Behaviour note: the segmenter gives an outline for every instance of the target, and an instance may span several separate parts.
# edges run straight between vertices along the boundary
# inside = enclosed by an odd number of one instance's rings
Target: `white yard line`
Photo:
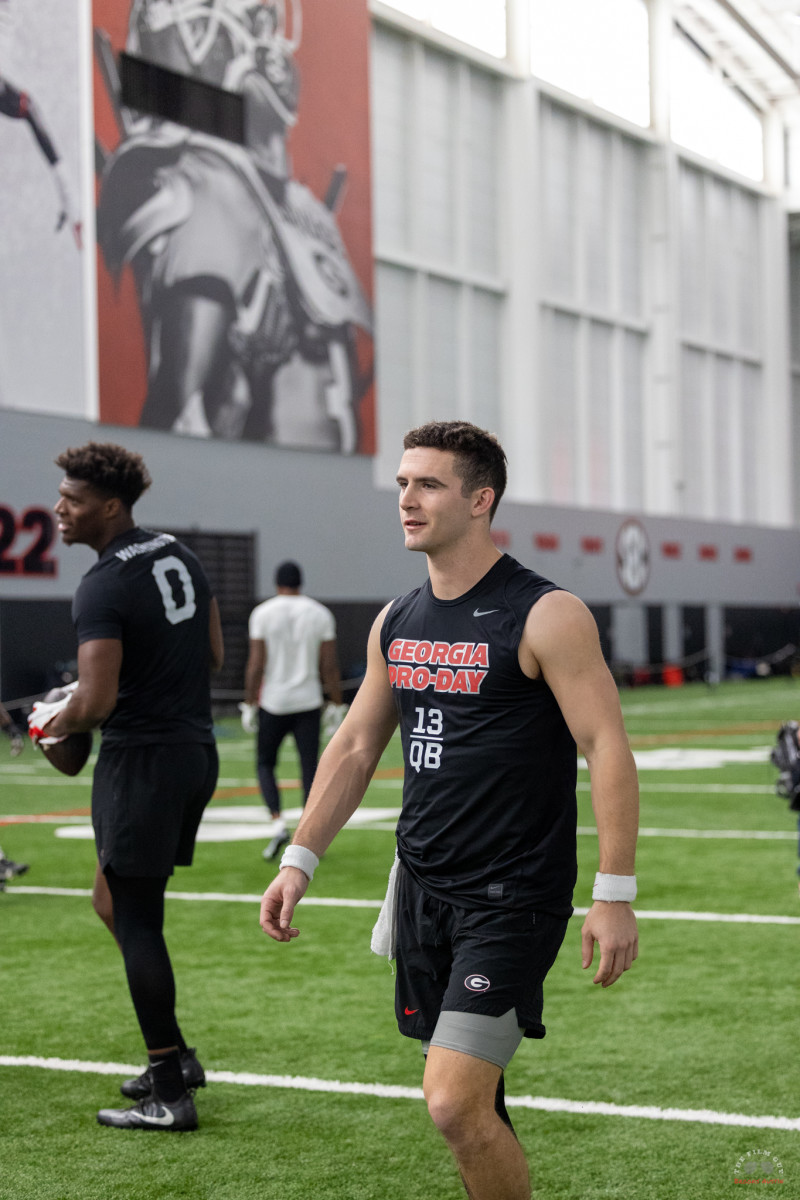
[[[797,842],[799,833],[789,830],[753,830],[693,829],[662,827],[643,827],[638,830],[639,838],[669,838],[709,840],[778,841]],[[201,823],[200,841],[229,840],[252,840],[271,836],[272,820],[265,815],[263,819],[256,813],[238,830],[231,825],[228,837],[216,839],[212,836],[204,837],[215,829],[223,831],[231,818],[214,816],[213,809]],[[67,816],[55,814],[10,816],[0,817],[0,825],[25,824],[48,824],[64,827],[64,833],[56,835],[92,839],[91,823],[89,816]],[[386,810],[375,810],[374,818],[368,809],[361,809],[357,819],[348,823],[343,829],[394,832],[398,813],[387,817]],[[577,826],[578,836],[597,837],[597,831],[594,826]],[[290,822],[295,819],[288,809],[285,814]],[[243,818],[237,816],[234,820],[241,823]],[[68,832],[70,826],[77,828]]]
[[[723,913],[684,910],[650,910],[637,907],[636,914],[639,919],[650,919],[672,921],[694,921],[716,923],[774,925],[800,925],[800,917],[775,914]],[[261,894],[246,894],[214,892],[204,892],[196,893],[167,890],[167,898],[184,901],[260,904]],[[347,898],[306,896],[300,902],[303,906],[314,907],[365,909],[380,909],[383,899],[353,899]],[[91,889],[36,886],[11,883],[7,887],[6,896],[14,893],[34,895],[73,897],[91,897]],[[575,916],[586,916],[588,908],[575,907]]]
[[[800,1118],[771,1115],[753,1115],[704,1109],[663,1108],[655,1105],[622,1105],[602,1102],[531,1096],[507,1096],[505,1100],[507,1106],[578,1115],[595,1115],[794,1131],[800,1131]],[[422,1088],[374,1083],[346,1082],[298,1076],[259,1074],[207,1069],[206,1077],[209,1081],[252,1087],[277,1088],[336,1094],[364,1095],[381,1098],[423,1100]],[[138,1074],[140,1065],[26,1056],[0,1055],[0,1067],[26,1067],[73,1073],[128,1076]]]
[[[639,837],[666,838],[762,840],[798,841],[798,832],[783,830],[744,830],[663,828],[651,828],[645,827],[638,830]],[[578,835],[598,835],[595,827],[578,827]]]
[[[37,775],[13,775],[13,777],[7,777],[2,780],[4,788],[9,791],[13,788],[24,786],[49,787],[84,787],[89,791],[91,787],[92,777],[90,772],[84,777],[71,777],[60,775],[49,777]]]

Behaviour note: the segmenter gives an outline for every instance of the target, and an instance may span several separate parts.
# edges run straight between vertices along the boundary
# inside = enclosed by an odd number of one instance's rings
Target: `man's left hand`
[[[241,722],[243,730],[249,734],[256,734],[259,730],[259,706],[254,704],[249,704],[245,702],[241,702],[238,706],[241,714]]]
[[[630,904],[623,901],[595,901],[588,913],[582,928],[582,968],[587,969],[593,961],[595,941],[600,949],[600,964],[592,982],[605,988],[612,985],[632,964],[638,955],[638,935],[636,919]]]

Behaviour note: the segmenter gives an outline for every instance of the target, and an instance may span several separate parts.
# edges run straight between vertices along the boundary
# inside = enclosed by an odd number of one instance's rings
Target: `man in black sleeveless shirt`
[[[328,844],[357,807],[398,720],[403,744],[405,780],[394,867],[384,912],[397,960],[396,1011],[401,1033],[420,1039],[427,1056],[423,1084],[430,1115],[451,1148],[471,1200],[528,1200],[530,1187],[527,1165],[503,1104],[503,1071],[523,1037],[542,1037],[542,984],[564,938],[576,875],[576,743],[588,762],[599,843],[599,868],[582,934],[583,967],[591,965],[597,941],[601,960],[593,982],[608,988],[630,967],[637,954],[634,859],[638,817],[638,785],[615,686],[603,659],[594,619],[580,600],[496,550],[489,527],[506,482],[505,455],[496,439],[466,422],[435,422],[407,433],[398,478],[405,547],[427,554],[429,582],[383,609],[370,634],[366,677],[344,722],[322,757],[303,817],[262,902],[261,927],[278,942],[298,936],[291,918]]]
[[[136,527],[131,508],[152,481],[141,457],[117,445],[93,443],[65,451],[55,462],[66,472],[55,511],[64,544],[86,544],[98,553],[98,562],[83,576],[72,605],[78,641],[78,685],[54,715],[37,704],[29,720],[32,736],[61,737],[102,726],[102,741],[93,779],[92,816],[99,859],[92,902],[122,950],[131,996],[148,1052],[148,1067],[142,1075],[121,1085],[123,1094],[138,1101],[132,1108],[100,1110],[99,1123],[129,1129],[188,1130],[198,1126],[191,1090],[206,1083],[203,1068],[183,1038],[175,1016],[175,981],[163,934],[164,892],[175,865],[190,865],[199,821],[216,785],[218,762],[211,715],[210,671],[222,667],[223,647],[219,609],[197,557],[172,536]]]

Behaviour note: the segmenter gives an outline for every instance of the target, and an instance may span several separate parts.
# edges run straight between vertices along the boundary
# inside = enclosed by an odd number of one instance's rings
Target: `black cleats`
[[[206,1087],[206,1080],[204,1070],[198,1059],[194,1048],[188,1048],[181,1055],[181,1070],[187,1091],[191,1092],[200,1087]],[[123,1095],[134,1100],[143,1100],[151,1096],[153,1091],[153,1080],[149,1066],[140,1076],[126,1081],[120,1086],[120,1090]]]
[[[274,837],[263,851],[263,856],[265,860],[272,860],[276,858],[282,848],[288,844],[291,836],[287,830]]]
[[[126,1129],[137,1129],[171,1131],[190,1131],[198,1128],[198,1117],[192,1096],[188,1092],[176,1102],[169,1104],[152,1095],[125,1109],[102,1109],[97,1114],[97,1120],[101,1125]]]

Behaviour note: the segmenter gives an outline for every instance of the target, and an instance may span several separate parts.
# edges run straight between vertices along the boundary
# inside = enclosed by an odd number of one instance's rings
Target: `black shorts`
[[[154,744],[126,747],[101,747],[94,773],[92,793],[92,818],[99,862],[102,869],[110,865],[118,876],[164,877],[172,874],[175,865],[191,865],[197,830],[204,810],[214,791],[218,773],[218,758],[215,744],[182,743],[178,744]]]
[[[399,868],[396,914],[396,948],[397,966],[395,1004],[398,1026],[403,1035],[429,1041],[441,1011],[454,1011],[500,1017],[513,1008],[526,1037],[543,1039],[546,1030],[542,1023],[543,981],[554,962],[566,932],[569,919],[546,912],[463,909],[449,904],[426,893],[403,867]]]

